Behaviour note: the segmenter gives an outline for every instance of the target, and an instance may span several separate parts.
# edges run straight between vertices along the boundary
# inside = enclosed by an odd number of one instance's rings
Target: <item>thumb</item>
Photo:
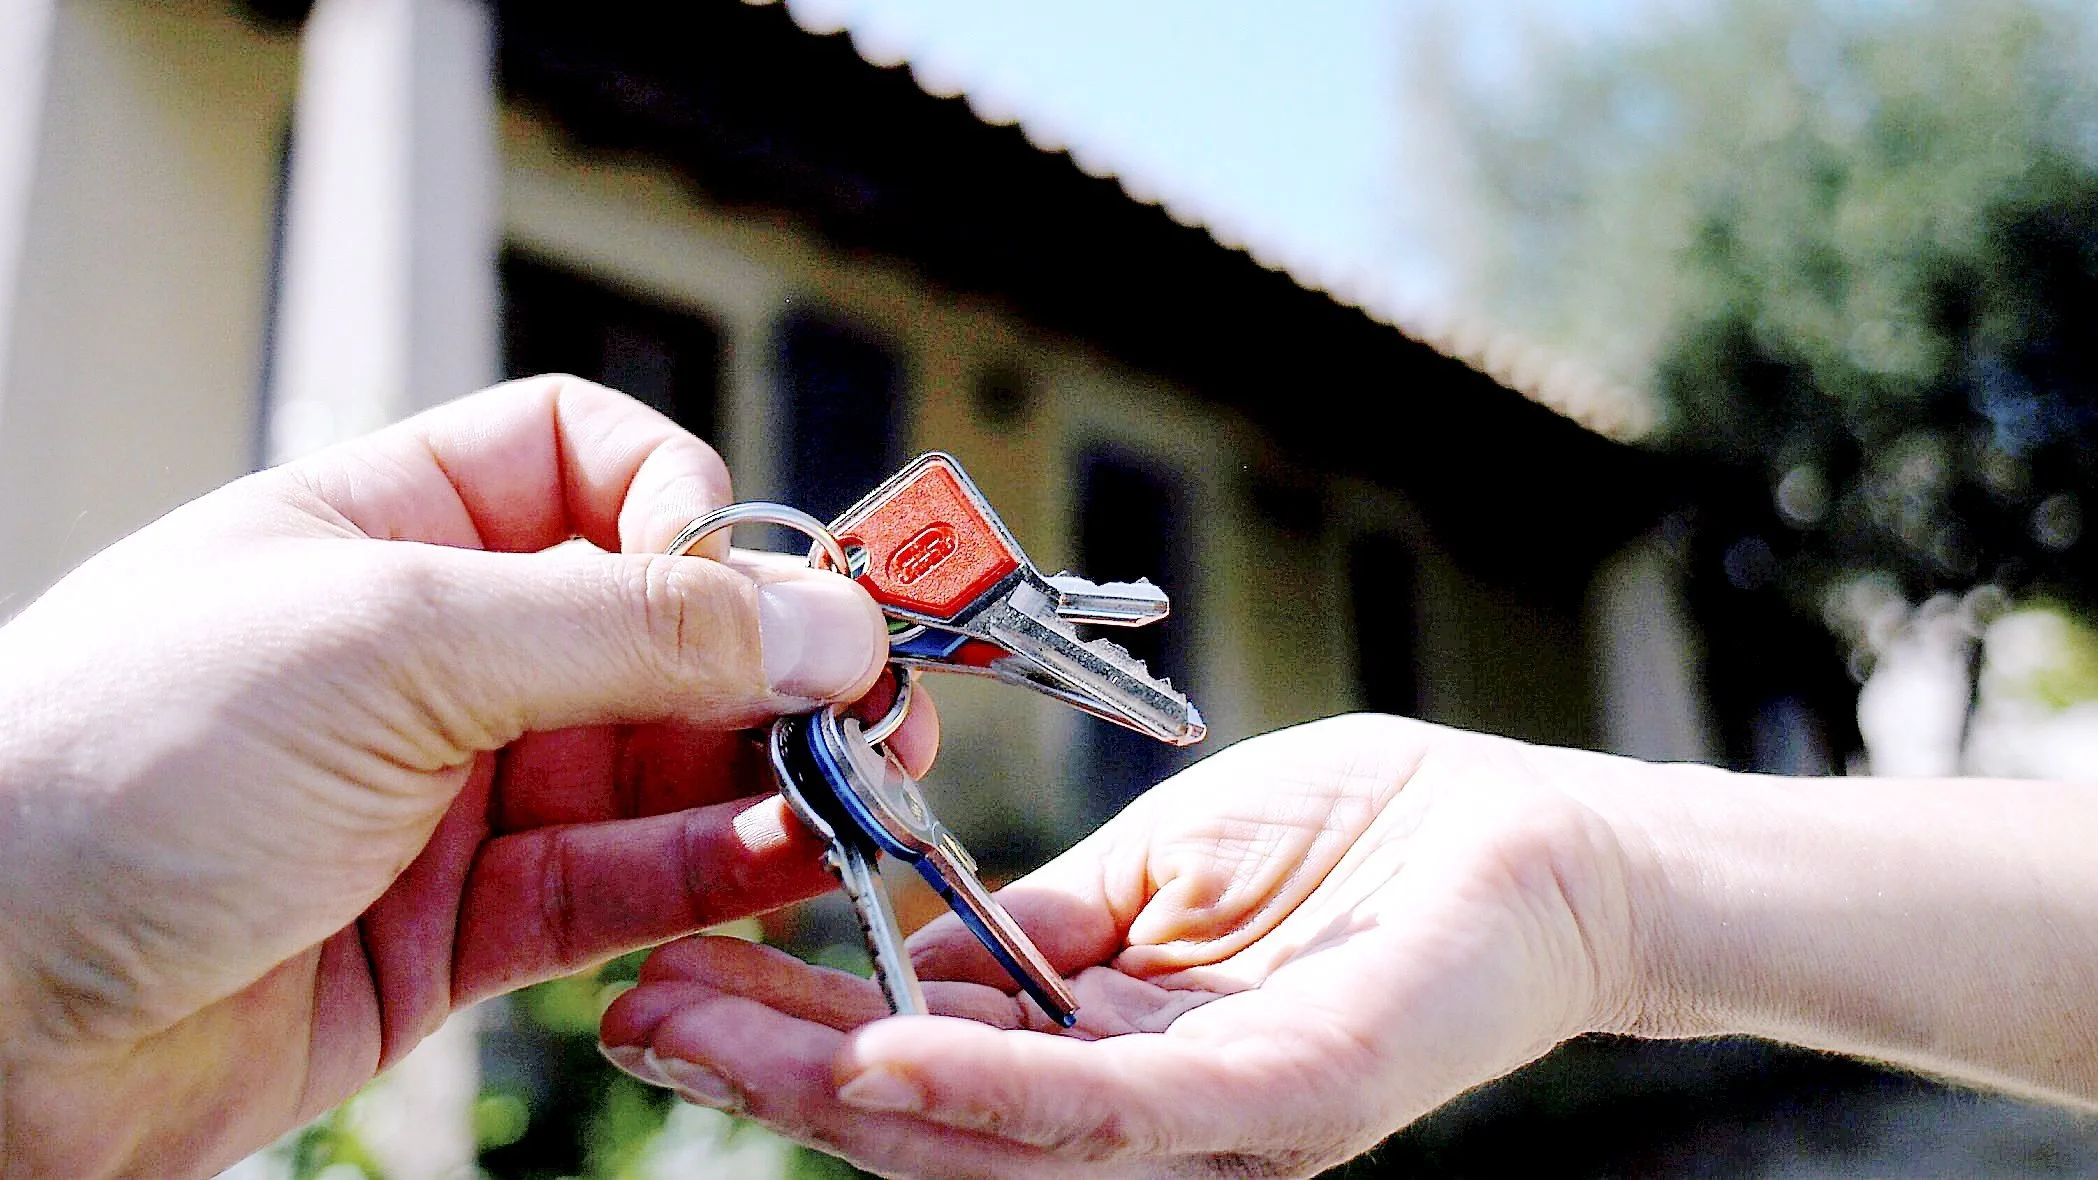
[[[524,554],[415,546],[395,613],[409,641],[387,644],[407,666],[394,669],[430,712],[437,732],[456,734],[466,749],[493,749],[523,733],[588,724],[676,720],[708,727],[740,728],[864,694],[878,676],[887,649],[882,615],[865,591],[844,576],[808,569],[730,565],[699,557],[606,553],[580,545]]]

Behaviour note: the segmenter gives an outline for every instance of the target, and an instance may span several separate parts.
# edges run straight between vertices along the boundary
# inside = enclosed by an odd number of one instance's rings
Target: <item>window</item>
[[[1191,619],[1197,617],[1191,522],[1184,480],[1159,462],[1109,444],[1084,451],[1078,459],[1075,533],[1079,572],[1094,581],[1131,580],[1146,576],[1163,587],[1174,601],[1175,613],[1165,621],[1137,629],[1108,629],[1105,634],[1144,661],[1154,675],[1173,680],[1177,686],[1189,685],[1193,651]],[[1188,763],[1188,754],[1149,737],[1103,721],[1086,720],[1083,740],[1073,766],[1091,823],[1104,820],[1149,787]]]
[[[787,501],[824,520],[835,516],[901,466],[901,367],[891,351],[855,328],[834,319],[796,313],[781,325],[778,340],[784,434],[781,469]]]
[[[702,317],[512,250],[502,259],[505,371],[512,378],[550,372],[568,372],[621,390],[663,412],[695,435],[713,442],[717,435],[721,375],[720,332]]]
[[[1417,563],[1405,541],[1396,535],[1377,533],[1357,537],[1349,547],[1347,564],[1356,654],[1356,674],[1362,707],[1373,712],[1417,716],[1421,708],[1417,640]]]

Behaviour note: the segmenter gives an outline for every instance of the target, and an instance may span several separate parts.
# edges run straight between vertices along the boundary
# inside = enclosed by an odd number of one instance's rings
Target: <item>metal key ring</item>
[[[790,528],[808,535],[837,571],[849,568],[845,550],[825,524],[807,513],[786,505],[761,500],[731,504],[705,514],[688,523],[666,549],[667,554],[684,557],[701,541],[715,532],[744,523],[766,523]]]
[[[887,666],[896,683],[896,694],[889,708],[882,717],[862,729],[862,736],[871,747],[882,744],[900,728],[911,708],[918,678],[917,669],[893,663]]]
[[[665,550],[671,556],[686,556],[698,543],[715,532],[744,523],[767,523],[795,529],[810,537],[815,545],[810,556],[811,567],[819,554],[831,561],[833,570],[845,571],[850,567],[844,548],[824,523],[804,511],[775,502],[753,501],[727,505],[690,521]],[[879,745],[900,728],[911,706],[918,675],[916,670],[892,663],[889,668],[896,679],[897,693],[887,713],[861,731],[870,745]]]

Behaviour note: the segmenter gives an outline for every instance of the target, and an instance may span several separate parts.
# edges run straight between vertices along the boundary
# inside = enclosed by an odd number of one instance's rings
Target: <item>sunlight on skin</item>
[[[660,556],[677,529],[730,497],[726,472],[712,450],[640,403],[583,381],[550,377],[501,387],[217,490],[95,556],[0,631],[0,889],[10,907],[0,930],[0,1120],[7,1168],[40,1175],[194,1174],[227,1164],[348,1096],[465,1003],[827,890],[818,842],[787,814],[745,729],[823,700],[861,697],[881,674],[881,615],[861,589],[834,575],[764,563]],[[922,773],[938,741],[930,697],[896,737],[894,749]],[[707,555],[732,558],[721,536]]]
[[[1669,1037],[1745,1033],[1866,1056],[2068,1103],[2098,1105],[2098,1014],[2098,985],[2083,966],[2098,956],[2098,873],[2080,835],[2098,824],[2098,799],[2085,786],[2025,782],[1776,779],[1555,750],[1388,717],[1345,717],[1251,739],[1168,780],[1077,846],[999,895],[1080,996],[1078,1026],[1055,1029],[951,916],[931,923],[910,944],[934,1017],[889,1017],[876,985],[763,948],[704,938],[661,948],[600,1029],[614,1063],[701,1104],[738,1112],[878,1172],[934,1176],[1315,1175],[1440,1105],[1586,1031]]]

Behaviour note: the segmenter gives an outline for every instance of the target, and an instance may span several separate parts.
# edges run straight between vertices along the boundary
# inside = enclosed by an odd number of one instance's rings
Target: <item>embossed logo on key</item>
[[[959,550],[959,543],[952,526],[944,522],[934,522],[896,551],[889,563],[890,575],[901,584],[911,586]]]
[[[880,602],[924,615],[947,618],[969,606],[1003,579],[1021,569],[1026,557],[975,503],[977,496],[948,456],[935,452],[922,457],[845,514],[832,527],[843,545],[864,549],[867,561],[860,579]]]

